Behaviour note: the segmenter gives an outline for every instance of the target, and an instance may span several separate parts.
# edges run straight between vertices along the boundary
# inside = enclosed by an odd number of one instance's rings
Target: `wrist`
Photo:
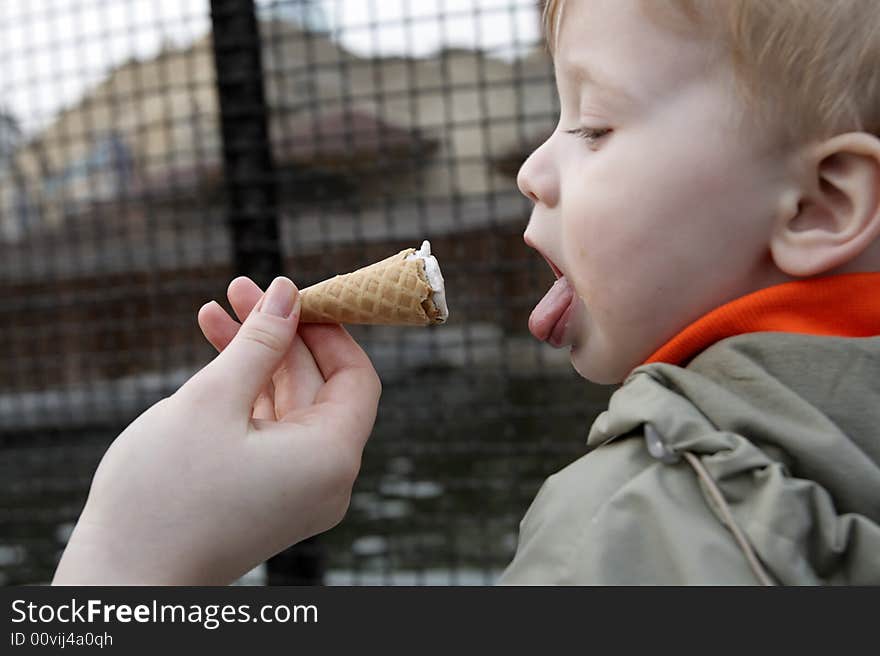
[[[131,545],[116,537],[113,532],[80,519],[75,528],[62,555],[52,581],[52,585],[107,585],[111,586],[124,585],[163,585],[162,581],[151,572],[144,569],[145,562],[137,563],[132,553]]]

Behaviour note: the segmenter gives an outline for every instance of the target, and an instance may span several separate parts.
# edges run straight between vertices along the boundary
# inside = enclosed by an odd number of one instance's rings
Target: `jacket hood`
[[[669,467],[687,467],[675,458],[685,450],[698,456],[721,491],[736,520],[764,564],[780,583],[880,583],[880,337],[845,338],[777,333],[750,333],[722,340],[699,355],[685,368],[659,363],[638,367],[611,399],[608,410],[595,421],[586,443],[591,449],[633,433],[645,434],[644,425],[650,425],[662,438]],[[705,489],[707,502],[718,513]]]

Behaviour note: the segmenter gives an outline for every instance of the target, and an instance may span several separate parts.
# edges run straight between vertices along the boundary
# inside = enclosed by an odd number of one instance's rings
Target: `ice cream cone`
[[[390,257],[347,274],[339,275],[301,290],[302,306],[301,321],[309,323],[331,323],[393,325],[427,325],[441,323],[447,318],[434,301],[434,290],[427,277],[425,260],[412,257],[416,250],[410,247]]]

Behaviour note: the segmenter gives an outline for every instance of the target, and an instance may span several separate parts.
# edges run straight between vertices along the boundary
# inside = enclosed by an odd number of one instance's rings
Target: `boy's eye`
[[[565,130],[566,133],[573,134],[582,138],[592,145],[594,145],[597,141],[611,132],[612,130],[608,128],[597,128],[580,127],[570,130]]]

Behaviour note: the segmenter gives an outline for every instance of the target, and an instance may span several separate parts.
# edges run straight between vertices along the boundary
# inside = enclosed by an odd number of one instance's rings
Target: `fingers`
[[[259,394],[254,402],[252,413],[253,418],[273,421],[277,420],[274,398],[274,388],[273,381],[270,379],[264,388]]]
[[[244,276],[240,276],[232,281],[227,290],[227,297],[240,322],[244,322],[262,296],[263,292],[261,288],[252,280]]]
[[[292,411],[314,404],[318,393],[325,381],[311,353],[303,341],[298,334],[285,357],[280,368],[275,374],[275,406],[280,419]]]
[[[201,329],[206,338],[218,351],[224,350],[238,331],[241,322],[245,320],[262,295],[260,288],[251,279],[244,277],[240,277],[233,280],[228,287],[227,296],[239,322],[231,318],[228,314],[216,301],[212,301],[201,308],[198,314],[198,322]]]
[[[283,277],[278,277],[271,284],[254,310],[247,317],[230,343],[206,368],[216,377],[215,382],[224,381],[221,392],[228,401],[247,405],[250,409],[262,390],[278,368],[292,343],[297,331],[299,316],[298,292],[293,282]]]
[[[257,283],[245,276],[240,276],[232,281],[226,289],[226,297],[239,321],[244,322],[264,293]],[[270,378],[254,403],[253,419],[265,419],[275,421],[278,417],[275,398],[275,385]]]
[[[240,323],[248,316],[256,303],[262,295],[262,290],[249,278],[242,276],[233,280],[227,288],[227,297],[240,322],[235,322],[215,300],[203,305],[198,314],[198,322],[205,336],[214,347],[222,351],[240,327]]]
[[[314,404],[318,392],[325,381],[311,353],[302,340],[298,334],[275,375],[274,402],[277,416],[282,417],[291,411]],[[228,297],[232,306],[240,320],[244,320],[259,300],[262,293],[259,287],[248,278],[240,277],[230,283]]]
[[[331,377],[348,368],[365,368],[373,372],[372,364],[367,355],[342,326],[338,324],[302,324],[299,333],[314,358],[315,362],[324,378],[329,381]]]
[[[320,402],[340,403],[353,412],[345,412],[348,422],[372,424],[381,390],[381,384],[369,358],[342,326],[333,324],[300,325],[299,331],[274,375],[273,402],[266,403],[262,393],[254,405],[254,417],[270,419],[281,418],[292,411]],[[240,324],[230,317],[218,303],[212,301],[199,311],[199,324],[207,339],[221,352],[227,348],[241,328]],[[259,287],[248,278],[238,277],[230,283],[227,294],[231,305],[239,318],[245,321],[262,295]],[[267,412],[271,405],[274,412]]]
[[[327,382],[317,394],[316,403],[328,402],[345,406],[350,412],[345,413],[346,422],[354,435],[365,441],[374,422],[379,398],[381,394],[381,383],[368,356],[341,325],[331,324],[301,325],[300,335],[313,356],[316,363]],[[366,432],[359,430],[368,425]]]
[[[215,301],[203,305],[198,314],[198,323],[207,340],[213,345],[218,352],[222,352],[229,344],[235,336],[240,328],[240,324],[230,317],[226,311]],[[258,419],[275,420],[276,416],[272,392],[273,388],[271,379],[254,403],[253,417]]]
[[[198,314],[198,324],[206,338],[218,352],[224,350],[240,328],[240,324],[230,317],[224,309],[214,300],[202,306]]]
[[[319,389],[325,382],[311,354],[302,341],[298,334],[274,376],[274,411],[279,418],[292,410],[313,404]],[[230,283],[227,294],[229,301],[240,320],[244,321],[262,295],[261,288],[248,278],[240,276]]]

